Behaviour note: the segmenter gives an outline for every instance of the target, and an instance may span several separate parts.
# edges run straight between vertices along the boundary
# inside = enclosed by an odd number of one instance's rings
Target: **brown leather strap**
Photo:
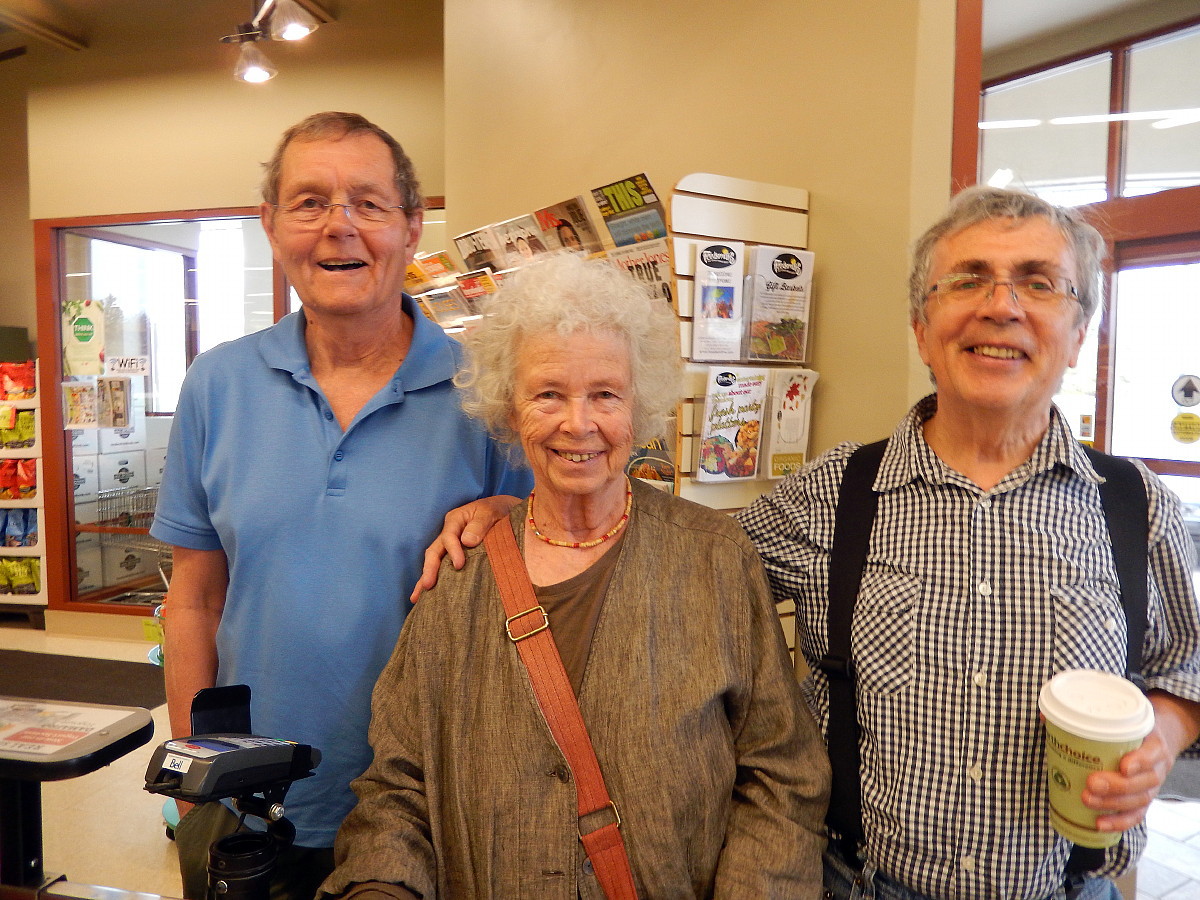
[[[507,616],[506,630],[527,670],[532,688],[557,745],[566,758],[576,783],[580,836],[604,893],[609,900],[633,900],[637,896],[629,861],[619,828],[620,817],[608,794],[594,749],[549,627],[545,612],[538,603],[508,517],[500,519],[485,536],[485,545]],[[605,823],[585,833],[583,829],[602,817]]]

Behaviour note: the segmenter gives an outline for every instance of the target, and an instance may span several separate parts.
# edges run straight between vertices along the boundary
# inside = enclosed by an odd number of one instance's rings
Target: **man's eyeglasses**
[[[312,197],[302,199],[291,205],[275,205],[278,214],[286,223],[299,227],[315,226],[324,222],[331,208],[342,208],[351,222],[364,229],[383,228],[393,223],[400,212],[406,210],[403,205],[385,205],[379,201],[368,199],[355,200],[350,203],[327,203]]]
[[[926,295],[935,295],[945,302],[981,305],[992,298],[994,290],[1001,285],[1009,288],[1013,301],[1025,309],[1055,305],[1071,299],[1077,299],[1077,290],[1069,279],[1038,274],[1027,274],[1003,282],[988,274],[955,273],[939,279]]]

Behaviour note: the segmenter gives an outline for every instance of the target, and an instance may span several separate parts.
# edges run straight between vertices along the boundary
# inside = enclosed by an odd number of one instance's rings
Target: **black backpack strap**
[[[849,861],[863,838],[859,741],[856,690],[851,654],[852,622],[877,506],[878,496],[871,488],[887,445],[887,440],[859,447],[849,458],[840,486],[829,566],[828,625],[828,650],[818,667],[826,674],[829,685],[829,715],[827,741],[832,770],[832,790],[827,819],[829,829],[841,836]]]
[[[1142,686],[1141,663],[1144,639],[1148,621],[1147,608],[1149,521],[1148,500],[1142,475],[1131,462],[1099,452],[1091,448],[1084,448],[1094,468],[1106,480],[1098,487],[1112,547],[1122,603],[1127,625],[1127,677]]]
[[[1126,620],[1127,642],[1126,677],[1144,689],[1141,666],[1144,638],[1148,622],[1147,616],[1148,600],[1147,592],[1149,525],[1148,500],[1143,479],[1137,468],[1128,461],[1085,447],[1085,451],[1097,472],[1106,479],[1098,488],[1112,548],[1122,605]],[[1068,876],[1078,875],[1099,869],[1105,862],[1105,850],[1074,845],[1067,862],[1066,872]]]

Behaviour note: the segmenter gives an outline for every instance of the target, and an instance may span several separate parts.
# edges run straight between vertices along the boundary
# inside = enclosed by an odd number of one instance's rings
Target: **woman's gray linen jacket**
[[[595,632],[579,700],[610,794],[618,808],[639,896],[646,898],[794,898],[819,896],[829,771],[822,739],[800,695],[760,560],[738,523],[720,513],[635,483],[633,514]],[[360,799],[336,838],[337,868],[322,890],[336,894],[365,881],[401,884],[426,898],[602,898],[578,836],[575,785],[544,721],[514,646],[505,635],[505,615],[486,556],[481,547],[471,552],[461,573],[443,565],[439,586],[417,604],[375,689],[370,733],[375,762],[353,785]],[[520,537],[525,504],[519,504],[510,518]]]

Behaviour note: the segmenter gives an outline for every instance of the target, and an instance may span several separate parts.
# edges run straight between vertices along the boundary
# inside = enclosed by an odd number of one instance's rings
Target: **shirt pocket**
[[[856,606],[852,642],[852,653],[859,690],[879,695],[893,694],[905,688],[913,680],[915,657],[915,621],[921,589],[920,581],[915,577],[890,573],[865,573]]]
[[[1098,581],[1082,584],[1058,585],[1051,588],[1053,623],[1053,671],[1081,668],[1099,669],[1120,673],[1124,671],[1127,652],[1126,622],[1119,595],[1114,585]]]

